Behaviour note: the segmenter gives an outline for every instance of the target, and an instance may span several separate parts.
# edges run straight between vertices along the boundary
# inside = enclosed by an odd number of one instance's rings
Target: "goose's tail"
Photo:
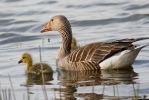
[[[116,42],[128,42],[132,43],[138,41],[146,39],[149,39],[149,37],[141,37],[139,38],[133,38],[129,39],[129,38],[119,40],[113,41]]]
[[[141,41],[139,40],[149,39],[149,37],[139,37],[141,38],[136,38],[135,41]]]

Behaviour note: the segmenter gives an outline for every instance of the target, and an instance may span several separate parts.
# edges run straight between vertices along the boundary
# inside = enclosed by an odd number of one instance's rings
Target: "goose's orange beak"
[[[41,33],[49,31],[52,31],[49,23],[41,30]]]

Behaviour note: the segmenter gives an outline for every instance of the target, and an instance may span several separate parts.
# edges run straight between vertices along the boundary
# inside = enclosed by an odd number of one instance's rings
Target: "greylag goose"
[[[28,53],[24,53],[23,55],[22,53],[21,60],[17,63],[19,64],[23,62],[24,63],[26,63],[26,72],[28,73],[41,74],[42,72],[45,73],[52,73],[53,72],[51,67],[47,64],[46,63],[42,63],[43,69],[44,70],[41,70],[40,63],[35,63],[37,64],[32,65],[32,58],[30,54]]]
[[[117,40],[110,42],[97,42],[86,45],[80,48],[75,50],[72,52],[70,52],[71,48],[72,34],[71,26],[69,22],[65,16],[61,15],[55,15],[57,16],[53,16],[48,23],[41,31],[41,33],[49,31],[57,31],[61,34],[62,38],[62,44],[57,54],[56,59],[57,66],[60,67],[64,68],[66,70],[91,70],[106,69],[110,69],[127,68],[127,67],[132,65],[141,49],[147,46],[147,45],[136,46],[132,44],[132,43],[140,40],[149,39],[149,37],[136,38],[128,39]]]

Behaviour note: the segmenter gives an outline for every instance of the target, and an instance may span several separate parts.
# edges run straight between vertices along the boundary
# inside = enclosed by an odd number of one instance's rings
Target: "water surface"
[[[149,78],[148,80],[149,72],[149,47],[144,48],[140,53],[132,66],[134,68],[129,71],[122,70],[112,71],[85,72],[81,73],[77,72],[72,73],[68,72],[56,72],[55,57],[61,43],[61,38],[58,32],[53,31],[48,33],[40,34],[40,30],[45,26],[52,16],[61,14],[66,16],[69,20],[72,26],[73,35],[77,40],[78,43],[82,46],[89,43],[99,41],[106,41],[125,38],[145,37],[149,36],[149,1],[145,0],[101,0],[90,0],[86,1],[74,0],[55,0],[51,1],[43,0],[2,0],[0,4],[0,71],[0,82],[2,88],[10,88],[10,83],[8,78],[8,74],[10,74],[14,89],[17,100],[24,97],[27,99],[27,94],[31,99],[44,100],[44,96],[40,82],[36,82],[28,83],[28,78],[24,72],[25,68],[25,64],[18,64],[20,57],[24,52],[28,52],[32,54],[34,61],[34,63],[39,62],[39,52],[38,47],[40,44],[42,51],[42,57],[43,61],[47,63],[51,66],[54,71],[53,75],[50,75],[48,80],[46,83],[47,94],[49,99],[60,98],[71,99],[77,98],[78,100],[91,99],[103,99],[122,98],[120,99],[134,98],[131,96],[135,96],[134,92],[134,88],[139,91],[139,95],[141,96],[145,95],[149,96]],[[149,43],[149,40],[143,40],[135,43],[136,45],[147,44]],[[27,83],[30,85],[29,89],[25,87]],[[73,76],[75,77],[69,77],[69,75]],[[50,42],[47,41],[50,39]]]

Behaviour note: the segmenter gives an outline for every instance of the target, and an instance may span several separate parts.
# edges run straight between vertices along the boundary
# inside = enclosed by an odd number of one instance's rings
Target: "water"
[[[20,57],[24,52],[28,52],[32,54],[34,61],[34,63],[39,62],[39,53],[38,46],[40,45],[42,49],[42,57],[43,61],[51,65],[51,66],[54,71],[53,75],[49,75],[50,79],[46,84],[47,94],[49,99],[59,98],[72,99],[76,98],[79,100],[101,98],[107,99],[118,98],[124,99],[131,98],[135,95],[134,92],[134,87],[138,91],[140,96],[146,95],[149,96],[149,78],[148,80],[149,72],[149,55],[149,47],[144,48],[140,53],[132,66],[135,69],[128,71],[114,71],[83,72],[80,76],[80,73],[58,72],[56,71],[55,58],[58,49],[61,43],[61,38],[58,32],[53,31],[49,33],[40,34],[40,30],[45,26],[52,16],[61,14],[66,16],[69,20],[72,26],[73,35],[77,40],[78,43],[83,46],[84,45],[92,42],[112,40],[126,38],[145,37],[149,36],[149,10],[149,1],[145,0],[102,0],[89,0],[85,1],[75,0],[57,0],[53,1],[39,0],[1,0],[0,3],[0,70],[0,81],[2,89],[10,88],[10,83],[8,78],[8,74],[10,74],[14,89],[17,100],[22,99],[24,96],[26,100],[28,95],[31,99],[44,100],[44,96],[40,82],[28,83],[28,79],[29,80],[24,71],[25,69],[25,64],[18,64]],[[139,41],[140,42],[135,43],[136,45],[147,44],[149,40]],[[26,83],[30,85],[29,90],[26,86]],[[75,77],[70,79],[69,74]],[[63,88],[63,92],[60,92],[60,88]],[[47,40],[50,39],[50,42]]]

